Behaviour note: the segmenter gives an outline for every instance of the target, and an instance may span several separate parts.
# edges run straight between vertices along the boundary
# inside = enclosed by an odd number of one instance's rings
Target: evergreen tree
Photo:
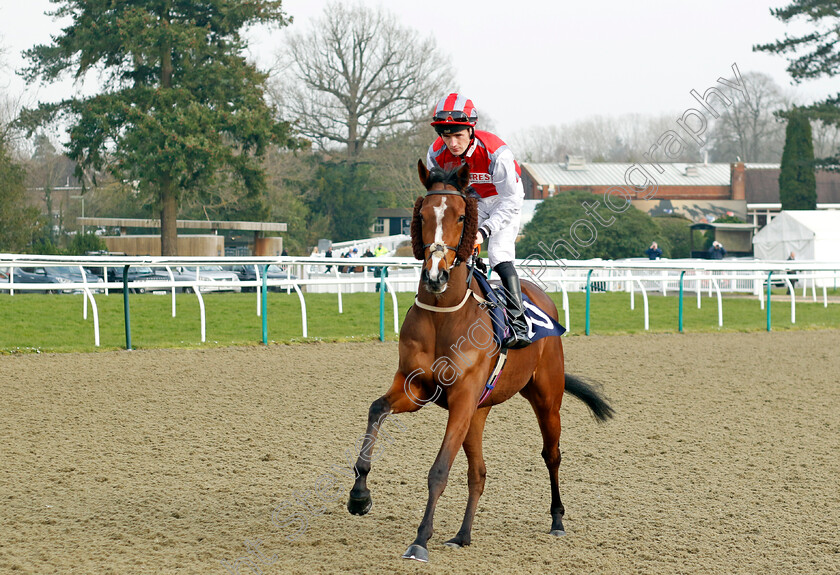
[[[517,257],[526,259],[532,254],[538,254],[547,259],[586,259],[595,258],[612,259],[632,257],[644,257],[645,251],[651,242],[660,238],[661,230],[649,215],[631,206],[621,213],[615,213],[605,206],[603,196],[584,191],[571,191],[560,193],[541,202],[537,208],[533,218],[524,228],[524,238],[516,245]],[[554,255],[545,252],[555,245]],[[597,206],[594,210],[598,217],[591,215],[597,202]],[[619,198],[614,204],[624,202]]]
[[[75,98],[25,111],[21,122],[31,130],[60,116],[70,122],[68,156],[78,164],[77,173],[89,168],[110,170],[120,181],[130,182],[137,191],[153,199],[160,212],[162,254],[177,255],[176,221],[179,204],[185,194],[198,194],[222,181],[240,186],[244,194],[262,193],[266,184],[259,158],[271,144],[289,145],[288,124],[276,122],[277,112],[265,102],[265,75],[245,60],[245,44],[240,32],[250,24],[263,23],[285,26],[289,22],[278,0],[216,0],[209,2],[166,0],[50,0],[59,6],[54,15],[70,20],[51,45],[38,45],[26,52],[30,65],[23,73],[28,81],[50,82],[68,74],[80,80],[90,72],[104,77],[102,92],[92,96]]]
[[[22,166],[13,161],[4,138],[0,135],[0,252],[20,253],[25,250],[43,224],[40,215],[40,210],[36,207],[28,205],[26,197],[25,182],[26,173]]]
[[[314,214],[320,214],[328,219],[330,231],[334,234],[333,241],[343,241],[371,236],[370,226],[373,222],[373,211],[379,203],[377,195],[369,191],[370,165],[347,161],[345,162],[325,162],[319,166],[317,173],[317,196],[310,198],[310,208]]]
[[[683,217],[675,216],[660,216],[652,218],[660,230],[659,239],[656,240],[663,251],[663,257],[670,258],[687,258],[691,257],[690,242],[691,228],[692,221]]]
[[[783,210],[816,210],[816,184],[814,168],[814,157],[811,126],[809,120],[802,114],[793,113],[788,116],[785,145],[781,162],[781,170],[779,178],[780,198]]]
[[[754,46],[752,50],[786,55],[788,59],[787,70],[795,82],[799,83],[805,80],[837,76],[840,70],[840,3],[835,0],[793,0],[788,6],[771,10],[771,14],[786,24],[796,21],[810,23],[811,31],[801,26],[795,35],[785,35],[784,39],[766,44]],[[797,110],[811,119],[820,120],[826,124],[840,125],[840,93]],[[832,158],[824,158],[819,163],[836,169],[840,159],[840,152]]]

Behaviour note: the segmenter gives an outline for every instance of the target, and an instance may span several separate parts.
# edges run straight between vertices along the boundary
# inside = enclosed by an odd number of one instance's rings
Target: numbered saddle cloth
[[[549,315],[530,300],[527,295],[523,293],[523,303],[525,310],[525,317],[529,330],[528,335],[532,342],[548,336],[560,336],[567,330]],[[510,329],[507,323],[507,314],[504,307],[503,294],[496,290],[497,285],[491,284],[483,274],[477,271],[474,275],[485,294],[485,298],[492,304],[488,309],[494,329],[494,337],[499,344],[503,341],[505,333]]]

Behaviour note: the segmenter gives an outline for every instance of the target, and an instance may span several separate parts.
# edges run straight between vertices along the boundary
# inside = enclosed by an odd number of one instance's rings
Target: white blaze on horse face
[[[436,280],[438,276],[440,263],[446,254],[446,249],[443,240],[443,220],[446,208],[446,197],[443,197],[440,205],[433,208],[435,214],[436,222],[434,241],[431,247],[432,251],[431,258],[432,262],[429,272],[429,277],[432,281]],[[438,246],[443,246],[442,250],[438,250]]]

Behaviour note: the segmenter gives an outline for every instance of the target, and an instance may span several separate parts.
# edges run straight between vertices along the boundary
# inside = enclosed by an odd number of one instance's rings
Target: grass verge
[[[96,295],[100,328],[100,347],[95,347],[93,316],[89,307],[87,320],[82,318],[83,300],[82,295],[0,294],[0,353],[55,352],[79,352],[125,349],[126,341],[122,294]],[[262,341],[262,319],[258,314],[255,294],[203,294],[206,311],[206,342],[200,342],[201,325],[198,300],[194,294],[177,294],[176,299],[176,316],[172,317],[171,295],[132,294],[129,301],[132,348],[137,349],[172,348],[193,348],[260,345]],[[269,293],[267,322],[269,343],[293,343],[307,341],[360,341],[377,339],[379,335],[379,295],[366,293],[343,295],[343,314],[338,314],[337,294],[305,294],[309,338],[302,338],[301,309],[298,297],[294,293]],[[717,298],[704,296],[699,310],[694,295],[684,297],[684,331],[688,333],[726,331],[732,332],[761,331],[766,329],[766,312],[760,308],[758,300],[741,297],[723,297],[723,328],[718,327]],[[642,296],[637,292],[634,311],[630,309],[630,295],[625,293],[594,293],[591,300],[591,331],[593,335],[636,334],[645,333]],[[796,324],[791,323],[789,298],[775,292],[772,307],[772,330],[839,328],[840,324],[840,305],[831,302],[826,309],[822,303],[796,298]],[[678,332],[678,297],[649,295],[650,333]],[[570,298],[570,335],[583,335],[585,324],[585,293],[571,293]],[[385,331],[387,340],[397,340],[393,328],[393,310],[390,294],[385,295]],[[398,293],[399,324],[413,300],[414,293]],[[552,294],[564,323],[560,294]]]

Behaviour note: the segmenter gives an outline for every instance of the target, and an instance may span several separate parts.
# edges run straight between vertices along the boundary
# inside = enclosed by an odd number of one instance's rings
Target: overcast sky
[[[675,117],[696,104],[689,94],[691,88],[703,92],[721,76],[730,77],[732,64],[736,62],[741,72],[762,71],[791,89],[801,104],[840,91],[838,79],[813,81],[791,88],[783,57],[751,52],[752,45],[782,38],[786,28],[769,14],[769,8],[787,5],[787,0],[770,3],[759,0],[650,0],[640,3],[623,0],[584,1],[552,0],[483,0],[404,2],[381,2],[363,0],[364,5],[386,5],[401,21],[434,38],[453,63],[457,85],[451,88],[472,97],[480,113],[492,117],[501,137],[535,124],[561,124],[594,115],[675,113]],[[11,72],[22,64],[19,51],[40,43],[48,43],[50,34],[59,32],[60,26],[43,12],[52,8],[48,0],[0,0],[0,43],[5,49],[5,68],[0,71],[0,85],[14,94],[25,90],[21,81]],[[294,28],[305,27],[322,13],[327,0],[285,0],[285,10],[294,17]],[[270,34],[256,32],[251,52],[261,67],[267,68],[284,32],[275,30]],[[31,90],[28,97],[55,101],[73,88],[69,83],[59,87],[40,88],[37,96]]]

